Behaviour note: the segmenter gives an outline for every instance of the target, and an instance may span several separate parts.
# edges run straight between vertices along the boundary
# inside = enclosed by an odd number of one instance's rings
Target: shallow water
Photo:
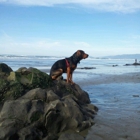
[[[90,96],[91,102],[99,108],[99,110],[96,117],[95,118],[95,125],[91,127],[89,131],[87,136],[87,140],[94,140],[92,139],[101,140],[126,140],[124,139],[131,140],[139,140],[140,138],[140,88],[140,84],[138,83],[113,83],[111,84],[103,84],[86,86],[82,86],[83,89],[88,92],[89,96]]]
[[[112,108],[110,109],[119,108],[130,110],[136,109],[140,110],[140,83],[113,83],[111,84],[107,84],[93,85],[82,87],[84,90],[88,92],[90,98],[92,103],[97,105],[100,109],[107,109]],[[137,95],[136,97],[134,96]],[[128,105],[129,103],[129,107]],[[127,105],[127,109],[126,107]]]

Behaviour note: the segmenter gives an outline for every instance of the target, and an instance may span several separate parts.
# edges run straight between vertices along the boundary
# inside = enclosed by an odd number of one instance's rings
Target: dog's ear
[[[77,50],[76,54],[78,57],[81,53],[80,50]]]
[[[77,50],[76,55],[79,56],[81,55],[81,51],[79,50]]]

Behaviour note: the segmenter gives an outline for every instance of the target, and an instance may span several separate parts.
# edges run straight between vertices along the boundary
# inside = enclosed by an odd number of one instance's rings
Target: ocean
[[[77,68],[75,71],[75,72],[88,73],[99,74],[103,73],[104,74],[120,74],[134,72],[138,72],[140,71],[140,67],[138,66],[123,66],[126,64],[131,64],[135,62],[135,60],[133,59],[117,59],[103,58],[99,58],[89,57],[89,58],[82,60],[81,60],[80,64],[78,64]],[[0,55],[0,63],[5,63],[11,67],[14,71],[21,67],[32,67],[40,69],[40,70],[45,69],[49,70],[54,62],[58,60],[58,59],[62,59],[66,57],[62,56],[34,56],[8,55]],[[93,67],[93,69],[89,69],[87,70],[83,69],[79,69],[84,67]],[[112,66],[115,65],[115,67]]]

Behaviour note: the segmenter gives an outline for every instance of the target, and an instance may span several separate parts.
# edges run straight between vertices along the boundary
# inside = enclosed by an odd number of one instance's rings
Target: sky
[[[116,55],[127,54],[140,54],[140,0],[0,0],[0,54],[30,55],[60,56],[70,56],[78,50],[83,50],[92,57]]]

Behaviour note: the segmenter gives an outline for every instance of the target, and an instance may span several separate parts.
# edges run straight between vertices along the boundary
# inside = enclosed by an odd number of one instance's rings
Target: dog
[[[82,59],[86,59],[89,55],[87,54],[82,50],[77,50],[72,56],[67,58],[56,61],[52,66],[50,71],[50,75],[53,81],[54,80],[59,79],[57,78],[63,74],[63,73],[67,73],[67,80],[66,78],[67,83],[75,84],[74,83],[72,79],[73,71],[76,69],[78,62],[79,64]]]

